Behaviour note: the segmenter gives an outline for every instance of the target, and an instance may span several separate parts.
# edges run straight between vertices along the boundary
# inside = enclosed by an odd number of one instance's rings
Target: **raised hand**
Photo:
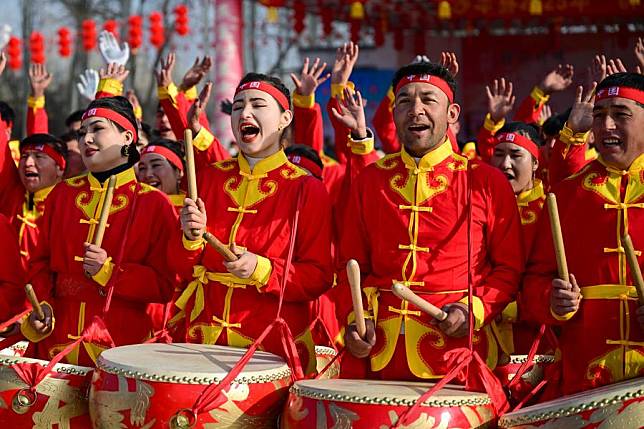
[[[610,59],[607,65],[607,75],[609,76],[613,74],[620,73],[626,73],[627,71],[626,67],[624,65],[621,60],[622,59],[617,58],[617,59]]]
[[[513,83],[505,80],[505,77],[498,80],[494,80],[492,87],[486,85],[486,90],[488,101],[488,111],[492,120],[498,122],[505,118],[508,113],[512,110],[515,102],[515,97],[513,94]]]
[[[348,42],[336,50],[336,58],[332,69],[331,82],[334,84],[346,85],[349,80],[350,76],[358,58],[359,53],[359,49],[358,45],[352,42]]]
[[[348,88],[344,88],[343,100],[338,100],[340,111],[338,111],[334,106],[332,109],[332,113],[336,119],[346,127],[351,130],[352,134],[359,139],[367,138],[366,122],[365,117],[363,100],[359,91],[356,91],[354,96]]]
[[[94,100],[98,87],[100,78],[98,72],[93,69],[87,69],[79,75],[80,82],[77,83],[77,88],[80,94],[85,98],[90,101]]]
[[[638,63],[637,69],[638,68],[639,69],[638,73],[640,73],[644,72],[644,39],[641,37],[639,37],[636,43],[634,51],[635,56]]]
[[[296,92],[301,95],[305,96],[309,96],[313,94],[319,85],[326,81],[332,74],[328,73],[323,76],[322,75],[327,65],[326,62],[320,65],[320,59],[316,58],[313,64],[309,69],[309,58],[307,57],[304,61],[303,67],[299,77],[295,74],[291,72],[290,76],[296,87]]]
[[[126,92],[126,97],[131,104],[132,106],[134,111],[136,112],[141,109],[141,105],[139,100],[134,90],[131,89]]]
[[[119,65],[115,63],[109,63],[106,69],[101,68],[99,71],[99,75],[100,79],[114,79],[121,83],[123,83],[129,74],[129,70],[123,65]]]
[[[128,43],[124,42],[122,46],[119,46],[117,39],[111,32],[104,30],[99,34],[99,50],[106,64],[114,63],[120,66],[124,66],[127,62],[130,55],[130,51]]]
[[[208,82],[201,91],[198,97],[192,105],[187,113],[188,125],[192,131],[194,137],[196,136],[201,129],[202,125],[199,121],[200,116],[204,111],[206,107],[209,100],[213,84],[212,82]]]
[[[453,52],[449,52],[445,51],[441,53],[441,57],[439,62],[443,67],[447,68],[451,75],[454,77],[458,74],[459,70],[459,65],[456,54]]]
[[[592,86],[592,82],[600,82],[606,77],[607,73],[607,63],[606,59],[604,55],[595,55],[595,56],[591,64],[588,68],[587,87]]]
[[[174,52],[170,52],[167,56],[165,60],[161,58],[161,65],[160,69],[155,72],[156,77],[158,86],[166,88],[173,82],[172,78],[172,74],[176,61],[176,56]]]
[[[4,52],[0,52],[0,76],[3,73],[7,63],[7,57],[5,53]]]
[[[541,123],[542,124],[552,116],[552,112],[551,107],[547,104],[545,104],[542,108],[539,115],[539,123]]]
[[[46,89],[50,84],[52,80],[53,76],[48,72],[46,66],[43,64],[31,64],[29,70],[29,76],[31,91],[31,95],[36,98],[43,96]]]
[[[591,128],[593,120],[594,93],[597,83],[593,82],[590,88],[584,92],[583,86],[577,86],[576,99],[567,122],[568,127],[575,133],[580,133],[587,132]]]
[[[232,113],[232,100],[228,99],[223,99],[220,103],[220,111],[225,114],[230,116]]]
[[[567,89],[573,83],[574,69],[573,65],[567,64],[563,65],[559,64],[556,68],[547,74],[539,86],[543,92],[547,95]]]
[[[212,64],[212,60],[210,56],[204,56],[202,60],[198,57],[196,59],[194,63],[190,68],[185,74],[182,79],[179,89],[184,91],[196,85],[207,75],[211,68]]]

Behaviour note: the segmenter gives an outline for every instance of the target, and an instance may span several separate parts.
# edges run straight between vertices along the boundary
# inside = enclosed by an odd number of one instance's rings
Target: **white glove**
[[[425,62],[429,63],[430,61],[428,57],[424,55],[416,55],[416,56],[412,62],[412,64],[421,63],[421,62]]]
[[[113,34],[104,30],[99,34],[99,49],[106,64],[115,63],[119,65],[125,65],[129,58],[130,52],[128,43],[124,41],[122,49],[119,45]]]
[[[86,69],[79,77],[80,82],[77,83],[77,88],[79,92],[82,96],[90,101],[94,100],[98,87],[100,79],[97,71],[93,69]]]
[[[12,28],[9,24],[5,24],[1,26],[0,27],[0,50],[4,49],[6,45],[7,45],[9,41],[11,36]]]

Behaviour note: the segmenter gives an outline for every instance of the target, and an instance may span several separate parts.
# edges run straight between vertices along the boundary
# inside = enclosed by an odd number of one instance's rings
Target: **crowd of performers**
[[[128,75],[126,64],[110,63],[102,70],[94,101],[67,119],[68,132],[60,137],[49,134],[45,94],[52,77],[42,65],[31,66],[26,137],[17,142],[12,108],[0,101],[0,241],[0,314],[5,336],[22,335],[32,343],[32,357],[49,360],[75,341],[96,316],[102,317],[111,341],[87,338],[67,353],[64,362],[91,367],[104,348],[156,340],[249,347],[278,315],[287,323],[305,374],[315,372],[315,343],[345,347],[341,377],[413,381],[438,380],[451,370],[450,353],[470,344],[491,370],[507,363],[511,355],[528,353],[536,337],[546,338],[539,347],[556,355],[557,366],[547,397],[573,393],[644,375],[644,306],[639,301],[623,238],[628,233],[642,266],[644,245],[644,74],[644,44],[640,38],[634,51],[641,68],[629,73],[619,60],[591,59],[588,83],[579,87],[568,111],[552,114],[547,101],[572,85],[577,74],[571,65],[560,65],[546,75],[522,101],[510,119],[516,99],[510,79],[500,78],[487,86],[488,112],[475,144],[458,141],[460,107],[455,80],[459,67],[456,56],[446,52],[435,63],[422,56],[398,70],[372,121],[373,129],[367,128],[362,95],[349,79],[359,56],[359,46],[349,43],[339,48],[332,67],[306,59],[300,73],[292,75],[293,93],[278,78],[252,72],[243,77],[229,105],[232,131],[238,152],[234,158],[211,131],[205,113],[212,84],[195,89],[211,66],[210,58],[198,59],[177,86],[173,80],[175,56],[170,53],[156,73],[159,103],[154,127],[144,124],[140,107],[131,91],[123,97],[123,83]],[[548,191],[556,194],[569,277],[559,275],[548,210],[543,209]],[[358,333],[345,266],[350,259],[358,261],[367,333]],[[330,77],[332,96],[326,108],[335,136],[335,160],[323,153],[323,112],[315,97],[317,87]],[[447,313],[439,322],[391,291],[397,282]],[[189,198],[183,138],[186,129],[192,132],[198,199]],[[111,176],[115,184],[103,241],[95,239]],[[284,357],[283,330],[274,330],[261,342],[262,349]],[[44,319],[29,310],[22,286],[31,282],[44,311]],[[203,240],[207,231],[225,244],[235,257],[227,258]]]

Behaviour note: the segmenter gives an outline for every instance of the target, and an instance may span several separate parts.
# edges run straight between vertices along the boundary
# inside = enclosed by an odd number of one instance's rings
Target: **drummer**
[[[550,232],[549,216],[542,216],[527,268],[523,291],[527,306],[524,313],[536,321],[561,325],[560,347],[563,372],[559,393],[569,394],[644,375],[644,308],[638,299],[632,273],[627,264],[622,236],[629,233],[636,252],[644,250],[644,131],[644,76],[633,73],[617,73],[606,78],[597,85],[594,101],[592,91],[577,90],[577,99],[566,126],[577,140],[583,141],[592,130],[599,157],[555,188],[570,280],[557,278],[557,265]],[[639,253],[638,259],[641,267],[644,259]]]
[[[280,292],[285,282],[284,300],[281,315],[286,321],[295,340],[305,372],[312,372],[315,368],[314,344],[308,326],[310,319],[310,304],[332,284],[331,241],[331,222],[329,198],[322,182],[288,160],[282,148],[282,140],[293,118],[289,91],[279,79],[251,72],[242,79],[233,100],[231,120],[232,131],[241,151],[236,159],[224,160],[198,172],[199,200],[186,199],[181,214],[182,236],[177,235],[170,248],[171,262],[184,280],[185,291],[175,305],[185,313],[187,336],[176,340],[247,348],[277,316]],[[225,262],[213,248],[205,246],[202,236],[206,229],[229,247],[239,258],[233,262]],[[279,333],[275,330],[261,343],[264,350],[285,356]],[[291,243],[293,247],[292,263],[287,272],[287,261]]]
[[[114,286],[110,307],[104,317],[105,324],[114,343],[119,345],[143,342],[148,338],[152,327],[145,308],[149,302],[168,302],[173,292],[172,273],[168,270],[165,255],[170,232],[176,228],[176,216],[166,196],[151,186],[138,183],[132,167],[140,159],[136,144],[138,136],[137,124],[131,104],[123,96],[95,99],[84,114],[80,134],[81,157],[90,174],[69,179],[56,186],[47,199],[45,213],[40,222],[40,236],[31,260],[28,279],[33,285],[37,295],[43,302],[45,320],[39,320],[34,313],[22,325],[22,331],[26,338],[37,344],[36,358],[49,359],[79,337],[95,316],[101,316],[110,287]],[[68,363],[87,366],[92,364],[108,342],[97,342],[89,338],[65,357]],[[100,247],[93,243],[110,176],[116,176],[116,185],[103,241]]]
[[[368,358],[372,378],[411,380],[442,378],[448,371],[445,353],[468,345],[468,267],[473,281],[474,345],[479,355],[493,368],[496,364],[496,345],[486,325],[514,298],[523,266],[519,218],[515,198],[507,179],[495,168],[454,153],[447,135],[448,126],[458,121],[460,106],[455,103],[455,80],[445,67],[424,61],[398,69],[392,82],[395,89],[394,118],[398,138],[403,146],[399,152],[388,155],[365,169],[355,184],[343,236],[340,242],[340,260],[344,265],[350,257],[359,261],[368,314],[366,339],[359,337],[353,324],[349,326],[345,339],[348,350],[358,358]],[[448,313],[447,319],[439,323],[391,293],[393,283],[401,283]],[[471,258],[468,262],[468,195],[471,191]],[[346,289],[344,304],[351,301],[345,275],[338,286]],[[365,138],[364,130],[352,130],[353,138]],[[347,308],[342,317],[352,318]]]

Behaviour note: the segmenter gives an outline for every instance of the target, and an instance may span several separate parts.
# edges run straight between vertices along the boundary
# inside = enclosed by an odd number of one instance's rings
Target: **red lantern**
[[[58,52],[61,57],[69,57],[71,54],[71,43],[72,45],[71,37],[71,33],[68,27],[64,27],[59,28],[57,33],[58,35]]]
[[[96,48],[96,36],[97,38],[96,30],[96,24],[94,20],[89,19],[82,21],[82,26],[81,33],[83,49],[87,52],[91,51]]]
[[[294,13],[294,29],[299,35],[304,30],[305,26],[304,22],[306,13],[304,3],[301,1],[299,1],[293,5]]]
[[[142,22],[142,17],[138,15],[133,15],[128,18],[128,43],[134,55],[138,49],[142,44],[143,40]]]
[[[333,10],[327,7],[322,8],[320,13],[321,15],[322,24],[323,28],[323,32],[325,36],[329,36],[332,32]]]
[[[103,29],[114,35],[117,39],[119,37],[118,30],[118,22],[115,20],[107,20],[103,25]]]
[[[31,62],[38,64],[45,64],[45,52],[44,37],[41,33],[37,32],[32,32],[29,43],[30,45]]]
[[[13,36],[11,36],[9,40],[7,49],[8,57],[8,64],[10,69],[15,70],[19,70],[22,66],[22,49],[21,47],[22,43],[20,38]]]
[[[162,13],[155,11],[149,14],[150,30],[150,43],[158,49],[162,47],[165,41],[163,18]]]
[[[374,42],[377,47],[384,45],[385,41],[385,34],[384,30],[385,24],[385,18],[381,18],[376,21],[374,29]]]
[[[175,20],[175,32],[181,36],[186,36],[189,32],[189,25],[188,8],[185,4],[181,4],[174,8]]]
[[[362,21],[360,20],[351,20],[350,26],[351,40],[354,43],[358,44],[360,39],[360,33]]]

